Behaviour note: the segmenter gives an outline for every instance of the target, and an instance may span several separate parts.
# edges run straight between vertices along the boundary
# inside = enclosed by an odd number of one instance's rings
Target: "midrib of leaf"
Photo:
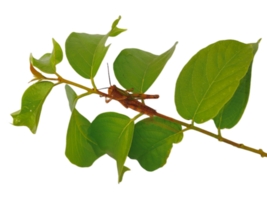
[[[157,58],[158,57],[155,58],[149,63],[147,68],[146,69],[142,79],[141,90],[141,94],[143,94],[143,86],[145,77],[148,70],[151,65],[151,63],[153,63]]]
[[[107,35],[104,35],[97,45],[97,46],[94,51],[93,56],[91,68],[91,79],[93,79],[93,71],[94,65],[93,65],[95,57],[95,53],[99,46],[99,45],[105,37]],[[104,49],[105,47],[105,42],[104,44]],[[108,39],[108,36],[107,37]]]
[[[78,149],[77,143],[78,142],[76,134],[75,134],[74,133],[74,137],[76,141],[77,141],[75,146],[76,149],[81,160],[82,160],[82,156],[80,155],[80,151]],[[74,132],[76,133],[77,129],[77,126],[74,126]]]
[[[119,139],[120,138],[122,134],[129,125],[134,119],[131,119],[128,124],[124,127],[118,138]]]
[[[215,81],[218,76],[219,76],[221,72],[233,58],[241,52],[241,50],[238,52],[233,56],[232,57],[221,69],[213,80],[211,84],[209,86],[204,95],[201,99],[200,103],[199,103],[195,112],[192,118],[192,122],[194,122],[195,115],[196,115],[199,108],[202,102],[205,98],[205,97],[207,94],[209,90]],[[193,93],[195,97],[194,91],[193,89]],[[191,83],[192,85],[194,84],[192,83]],[[195,70],[195,67],[194,68]],[[194,73],[194,70],[193,71]],[[193,79],[192,80],[193,82]]]
[[[92,72],[92,65],[89,63],[88,62],[83,56],[84,55],[80,54],[80,52],[78,52],[86,63],[87,63],[88,66],[90,66]],[[85,72],[86,68],[81,67],[79,69],[85,74],[86,74],[86,70]],[[84,44],[82,44],[83,48],[83,51],[87,49],[86,48]],[[91,53],[90,50],[89,53]],[[78,67],[77,63],[76,64]]]

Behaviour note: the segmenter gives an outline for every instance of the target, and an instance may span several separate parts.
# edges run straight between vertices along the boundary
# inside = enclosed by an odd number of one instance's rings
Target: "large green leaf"
[[[91,166],[94,162],[105,153],[100,149],[96,143],[92,142],[88,133],[88,130],[91,124],[90,122],[75,109],[75,105],[77,101],[77,96],[73,89],[67,85],[65,87],[67,96],[69,101],[70,108],[72,113],[68,128],[67,135],[66,149],[65,154],[68,159],[72,163],[80,167],[87,167]]]
[[[49,74],[54,74],[56,71],[56,64],[60,63],[62,61],[63,57],[63,53],[61,48],[59,44],[53,39],[52,38],[53,44],[53,48],[52,53],[47,53],[43,55],[40,59],[35,59],[32,55],[31,53],[30,58],[30,59],[33,65],[42,71]]]
[[[147,118],[138,122],[135,126],[133,140],[129,155],[130,159],[137,159],[141,166],[148,171],[153,171],[165,165],[168,157],[172,148],[172,143],[177,143],[181,141],[183,137],[183,133],[179,131],[181,131],[181,125],[178,124],[159,117],[155,117],[151,118]]]
[[[200,51],[190,59],[181,72],[176,83],[175,96],[175,102],[178,113],[185,119],[191,119],[198,123],[203,123],[215,117],[222,108],[233,96],[238,86],[240,81],[246,74],[253,57],[253,50],[250,44],[246,44],[232,40],[226,40],[224,41],[220,41],[210,45]]]
[[[167,62],[172,55],[175,49],[177,42],[169,50],[162,54],[158,56],[142,50],[138,49],[123,49],[116,59],[114,63],[114,70],[116,77],[119,82],[125,89],[129,89],[134,88],[133,92],[138,93],[145,93],[154,82],[161,72]]]
[[[121,17],[116,20],[115,20],[110,31],[105,35],[95,35],[83,33],[76,33],[74,32],[70,34],[66,41],[65,47],[66,49],[66,55],[68,60],[70,64],[77,73],[83,77],[88,79],[93,78],[96,74],[105,55],[110,45],[104,46],[109,36],[114,37],[127,29],[120,29],[116,27]]]
[[[36,133],[43,104],[47,96],[50,92],[54,85],[52,82],[45,81],[43,82],[38,82],[30,86],[24,93],[22,99],[21,110],[18,111],[11,114],[13,118],[13,125],[18,126],[26,126],[30,129],[32,133]]]
[[[124,164],[129,152],[132,141],[133,134],[134,128],[134,122],[128,117],[124,115],[116,113],[110,112],[106,112],[108,113],[103,113],[97,116],[90,126],[89,131],[90,135],[94,142],[96,142],[100,147],[100,148],[117,161],[117,166],[119,178],[119,182],[121,181],[123,176],[124,172],[130,170],[126,167],[124,167]]]
[[[214,122],[217,128],[222,129],[227,128],[229,129],[233,127],[238,123],[242,116],[246,107],[249,97],[250,90],[251,76],[252,65],[253,61],[252,61],[248,70],[245,76],[241,80],[239,85],[236,91],[233,96],[224,106],[220,111],[218,115],[214,118]],[[249,44],[253,47],[253,53],[255,57],[260,40],[256,43]]]

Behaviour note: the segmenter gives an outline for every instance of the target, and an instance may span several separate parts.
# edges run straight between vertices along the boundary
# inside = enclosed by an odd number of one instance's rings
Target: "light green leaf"
[[[138,122],[135,126],[133,140],[129,154],[129,158],[138,160],[141,166],[148,171],[153,171],[165,165],[168,157],[172,148],[173,143],[179,143],[183,137],[183,133],[179,131],[181,131],[181,125],[178,124],[159,117],[155,117],[151,118],[147,118]]]
[[[77,97],[77,93],[75,91],[70,85],[66,84],[65,83],[64,87],[65,92],[68,102],[69,109],[71,114],[73,110],[76,106],[78,101]]]
[[[113,21],[110,27],[111,30],[115,28],[117,25],[118,27],[120,20],[121,22],[122,16],[121,15],[117,15],[119,16],[115,19]]]
[[[52,65],[51,60],[51,55],[53,55],[49,52],[45,52],[39,59],[37,59],[33,57],[32,58],[32,65],[38,69],[43,73],[48,74],[54,74],[55,70],[55,66]]]
[[[105,153],[99,148],[97,144],[92,141],[88,132],[89,126],[90,128],[91,123],[75,109],[75,105],[77,101],[77,96],[73,89],[67,85],[65,87],[67,96],[69,101],[70,108],[72,112],[71,118],[69,124],[67,134],[67,138],[65,154],[69,161],[74,164],[80,167],[87,167],[91,166],[94,162]]]
[[[190,59],[181,72],[176,83],[175,96],[175,102],[178,113],[185,119],[191,119],[197,123],[203,123],[215,117],[222,108],[233,96],[238,86],[240,81],[246,74],[253,57],[253,50],[251,45],[232,40],[227,40],[223,41],[220,41],[210,45],[200,51]]]
[[[127,30],[128,29],[121,29],[117,27],[117,25],[119,22],[121,18],[121,16],[119,16],[119,18],[113,22],[111,31],[109,32],[109,36],[114,37]]]
[[[114,72],[118,81],[125,89],[129,89],[134,88],[133,92],[138,93],[145,93],[158,77],[165,65],[172,55],[175,49],[177,42],[176,42],[171,49],[162,54],[158,56],[138,49],[123,49],[116,59],[114,63]]]
[[[36,133],[43,104],[47,96],[50,92],[54,85],[52,82],[45,81],[43,82],[38,82],[30,86],[24,93],[22,99],[21,110],[18,111],[11,114],[13,118],[13,125],[18,126],[26,126],[30,129],[32,133]]]
[[[108,37],[108,33],[103,35],[98,33],[93,34],[81,32],[77,32],[73,31],[67,37],[65,41],[65,52],[68,62],[77,74],[84,78],[89,79],[92,77],[95,77],[111,45],[110,43],[105,47]]]
[[[250,90],[251,76],[252,65],[253,61],[252,60],[249,68],[245,76],[241,80],[239,85],[236,91],[233,96],[224,106],[220,111],[218,115],[213,119],[215,124],[217,128],[222,129],[227,128],[229,129],[233,127],[238,123],[242,116],[245,110],[249,97]],[[255,57],[260,40],[256,43],[249,44],[253,47],[253,53]]]
[[[53,48],[52,49],[51,58],[50,60],[52,64],[52,66],[56,66],[57,65],[63,61],[63,51],[59,43],[53,38],[52,39],[52,44]]]
[[[120,28],[116,26],[115,28],[114,26],[114,30],[113,28],[109,34],[109,37],[114,38],[118,36],[128,30],[128,28]]]
[[[89,131],[90,135],[94,142],[98,144],[100,148],[117,161],[117,166],[119,178],[119,182],[121,181],[124,173],[129,170],[127,167],[124,167],[124,164],[129,152],[132,141],[134,126],[134,122],[128,117],[124,115],[116,113],[110,112],[106,112],[108,113],[103,113],[97,116],[90,126]]]
[[[52,53],[48,52],[44,53],[39,59],[34,58],[31,54],[30,56],[30,60],[32,60],[32,62],[33,66],[40,70],[43,73],[52,75],[55,73],[56,69],[55,66],[62,62],[63,58],[63,51],[59,43],[53,38],[52,39]]]

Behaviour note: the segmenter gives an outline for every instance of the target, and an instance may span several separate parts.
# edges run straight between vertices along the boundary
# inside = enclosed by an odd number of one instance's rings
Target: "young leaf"
[[[59,43],[53,38],[52,39],[52,53],[48,52],[45,53],[38,59],[35,58],[30,55],[30,58],[32,61],[33,66],[40,70],[42,72],[46,74],[54,74],[54,73],[56,70],[55,66],[62,62],[63,58],[63,51]]]
[[[153,171],[165,165],[168,157],[172,148],[172,143],[179,143],[183,137],[183,133],[179,131],[181,131],[181,125],[174,123],[162,118],[156,117],[151,118],[147,118],[138,122],[135,126],[133,140],[131,148],[128,156],[132,159],[136,159],[145,170],[149,171]]]
[[[128,30],[128,28],[120,28],[116,26],[117,27],[113,27],[115,28],[111,30],[109,34],[109,37],[113,38],[118,36]]]
[[[100,148],[117,161],[117,166],[119,178],[119,182],[121,182],[124,172],[130,170],[126,167],[124,167],[124,164],[129,152],[132,141],[133,134],[134,128],[134,123],[131,119],[124,115],[111,112],[103,113],[97,116],[91,125],[89,129],[90,137],[98,144]]]
[[[49,74],[54,74],[55,70],[55,66],[52,65],[51,60],[51,55],[53,55],[49,52],[45,52],[39,59],[37,59],[33,57],[32,58],[32,62],[33,66],[40,70],[42,73]]]
[[[93,78],[96,74],[105,55],[110,45],[104,46],[109,36],[114,37],[120,34],[122,32],[127,30],[125,29],[120,29],[116,27],[116,26],[121,18],[120,16],[118,19],[113,22],[112,29],[105,35],[95,35],[83,33],[76,33],[74,32],[70,34],[66,41],[65,47],[66,49],[66,55],[69,62],[73,69],[80,75],[85,78],[89,79]]]
[[[245,76],[241,80],[239,85],[236,91],[231,99],[226,103],[217,116],[213,119],[215,124],[217,128],[222,129],[227,128],[229,129],[233,127],[238,123],[242,116],[246,107],[249,97],[250,89],[251,75],[252,65],[253,61],[251,61],[249,68]],[[252,46],[253,50],[254,57],[258,49],[258,47],[260,40],[256,43],[249,44]]]
[[[64,87],[65,92],[68,102],[68,104],[69,108],[71,114],[73,110],[76,106],[77,102],[77,94],[71,86],[67,84],[65,84]]]
[[[51,60],[50,60],[52,64],[52,66],[55,66],[62,62],[63,58],[63,51],[59,43],[53,38],[52,39],[52,43],[53,47],[52,49]]]
[[[114,37],[127,30],[128,29],[121,29],[117,27],[117,25],[119,22],[121,18],[121,16],[119,16],[119,18],[113,22],[111,31],[109,32],[109,36]]]
[[[138,93],[145,93],[154,82],[161,72],[165,65],[172,55],[175,49],[177,42],[176,42],[171,49],[162,54],[158,56],[138,49],[123,49],[116,59],[114,63],[114,69],[115,75],[120,84],[126,89],[134,88],[133,92]]]
[[[120,21],[121,21],[122,17],[120,14],[116,19],[114,19],[110,27],[111,30],[118,26]]]
[[[74,164],[80,167],[87,167],[91,166],[94,162],[105,153],[100,149],[96,143],[92,142],[88,133],[88,130],[91,124],[90,122],[75,109],[75,105],[77,101],[77,96],[73,89],[67,85],[65,87],[67,96],[69,101],[70,108],[72,113],[68,128],[67,135],[66,149],[65,154],[69,161]]]
[[[175,96],[175,102],[178,113],[185,119],[191,119],[197,123],[203,123],[215,117],[221,109],[231,98],[235,92],[238,86],[240,81],[245,75],[253,58],[253,50],[251,45],[232,40],[226,40],[224,41],[220,41],[210,45],[200,51],[190,59],[181,72],[176,83]]]
[[[11,114],[13,118],[13,125],[18,126],[26,126],[30,129],[32,133],[36,133],[36,132],[38,125],[41,112],[42,106],[47,96],[50,92],[54,85],[52,82],[45,81],[43,82],[38,82],[30,86],[24,93],[22,99],[21,110],[18,111]]]

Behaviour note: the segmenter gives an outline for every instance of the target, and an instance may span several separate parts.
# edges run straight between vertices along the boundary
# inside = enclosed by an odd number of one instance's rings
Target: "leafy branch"
[[[17,126],[27,126],[32,132],[36,133],[43,103],[54,86],[64,83],[71,112],[71,116],[67,133],[66,155],[70,162],[80,167],[89,167],[102,155],[107,154],[116,160],[120,183],[125,172],[129,170],[124,164],[127,157],[137,160],[143,168],[149,171],[153,171],[165,165],[173,145],[182,141],[184,132],[190,130],[194,130],[236,147],[267,157],[267,153],[260,149],[256,149],[228,140],[221,135],[221,130],[225,128],[232,128],[240,121],[249,99],[252,65],[260,40],[256,43],[246,44],[233,40],[219,41],[210,45],[196,53],[183,68],[176,82],[175,95],[175,103],[177,111],[184,119],[192,120],[191,125],[162,114],[145,104],[145,99],[157,99],[159,95],[150,95],[144,94],[155,81],[172,55],[176,48],[177,42],[168,50],[159,56],[139,49],[123,49],[114,62],[114,74],[124,90],[113,85],[108,88],[108,94],[97,89],[94,78],[110,45],[105,46],[108,37],[114,37],[127,30],[118,28],[120,17],[112,23],[110,31],[104,35],[94,35],[83,33],[71,33],[66,42],[66,55],[70,64],[75,71],[84,78],[91,79],[92,88],[73,82],[64,78],[57,73],[56,66],[63,60],[63,52],[59,44],[53,39],[53,48],[52,53],[46,53],[39,60],[30,55],[30,69],[35,78],[31,81],[37,81],[26,90],[22,98],[21,110],[11,114],[13,118],[13,124]],[[119,102],[126,108],[130,108],[140,113],[131,119],[123,114],[112,112],[99,114],[91,124],[76,108],[77,101],[81,98],[92,94],[96,94],[105,98],[106,103],[115,100]],[[195,123],[204,123],[212,118],[218,130],[218,135],[195,126]],[[85,93],[78,95],[69,85],[84,89]],[[55,74],[58,78],[51,78],[44,76],[41,72]],[[136,120],[144,114],[150,116],[134,124]]]

